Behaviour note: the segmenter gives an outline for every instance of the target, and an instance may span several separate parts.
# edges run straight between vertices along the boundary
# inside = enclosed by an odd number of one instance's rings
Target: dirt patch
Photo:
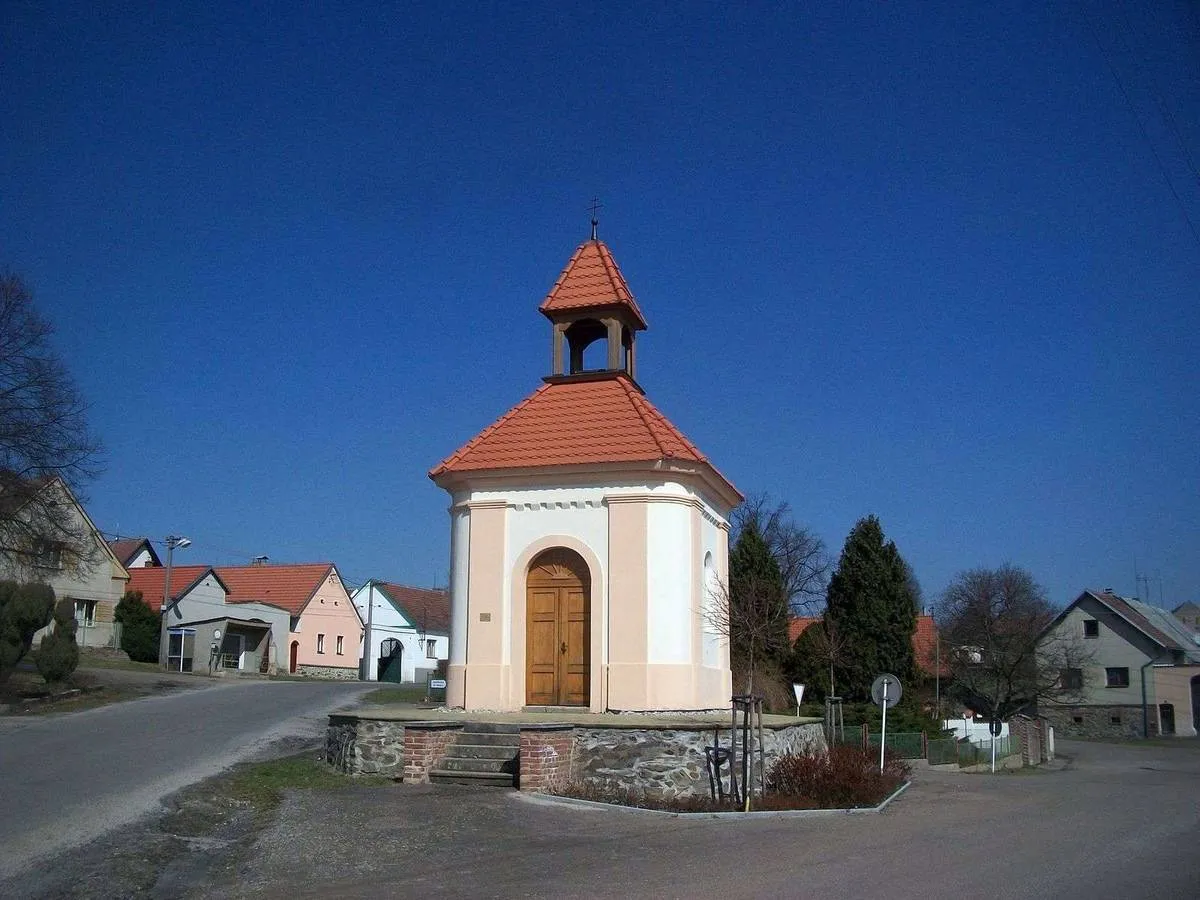
[[[0,885],[0,896],[8,898],[101,900],[114,897],[168,900],[206,894],[206,887],[235,879],[261,831],[273,823],[279,805],[289,791],[327,790],[352,783],[322,761],[323,748],[317,741],[290,739],[276,743],[256,761],[243,764],[168,797],[162,812],[40,865],[35,871]],[[383,779],[355,779],[353,783],[384,783]]]

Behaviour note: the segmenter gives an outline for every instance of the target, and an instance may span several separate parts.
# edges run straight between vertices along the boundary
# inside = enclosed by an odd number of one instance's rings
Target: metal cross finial
[[[591,240],[597,240],[597,229],[598,223],[597,212],[602,206],[598,200],[598,198],[593,198],[590,206],[591,216]]]

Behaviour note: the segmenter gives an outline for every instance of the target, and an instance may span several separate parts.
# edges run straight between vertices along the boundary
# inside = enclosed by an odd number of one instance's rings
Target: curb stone
[[[711,819],[744,820],[758,818],[815,818],[838,815],[878,814],[911,786],[912,781],[906,781],[877,806],[852,808],[786,810],[739,812],[677,812],[636,807],[550,795],[515,792],[510,796],[522,801],[538,805],[573,807],[582,810],[610,810],[626,813],[685,819]]]

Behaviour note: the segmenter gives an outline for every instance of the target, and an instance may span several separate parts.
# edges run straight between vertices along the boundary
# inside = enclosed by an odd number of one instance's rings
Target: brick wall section
[[[445,756],[447,747],[456,740],[461,731],[461,725],[457,723],[449,727],[439,724],[408,723],[405,727],[403,738],[403,782],[408,783],[429,783],[429,771],[436,768]]]
[[[1040,720],[1024,716],[1016,716],[1010,720],[1009,725],[1013,739],[1019,742],[1020,752],[1023,765],[1028,766],[1038,766],[1044,761],[1043,754],[1042,731]]]
[[[520,753],[519,788],[523,791],[550,793],[565,787],[572,779],[572,767],[574,756],[574,728],[567,726],[562,728],[550,729],[522,730],[520,736]]]

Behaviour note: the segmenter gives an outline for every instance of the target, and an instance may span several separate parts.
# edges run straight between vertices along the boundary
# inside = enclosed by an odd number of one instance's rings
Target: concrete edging
[[[527,802],[543,805],[575,807],[579,809],[610,810],[633,814],[644,814],[661,817],[692,819],[715,819],[742,820],[758,818],[817,818],[835,815],[856,814],[879,814],[894,800],[911,786],[911,781],[906,781],[877,806],[856,808],[791,810],[736,812],[677,812],[642,808],[545,794],[517,793],[510,795]]]

